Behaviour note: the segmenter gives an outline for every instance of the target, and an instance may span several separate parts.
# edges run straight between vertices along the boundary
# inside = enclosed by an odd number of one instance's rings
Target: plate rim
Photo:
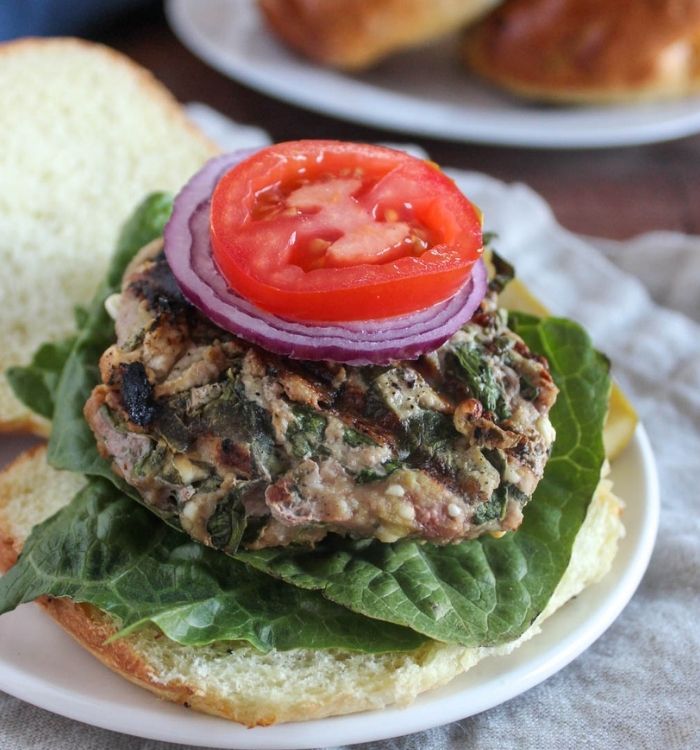
[[[216,70],[258,91],[296,106],[358,124],[391,130],[405,134],[469,143],[479,143],[511,147],[527,147],[551,150],[568,149],[612,148],[668,141],[697,133],[700,129],[700,98],[696,97],[698,106],[685,113],[669,117],[668,102],[646,104],[663,113],[663,117],[655,121],[622,126],[615,125],[613,116],[603,130],[582,123],[574,130],[571,123],[561,124],[557,130],[542,126],[550,119],[560,117],[576,120],[580,108],[573,107],[566,110],[538,109],[530,105],[502,112],[459,105],[450,108],[451,114],[447,116],[448,105],[440,102],[427,102],[400,92],[383,90],[379,87],[336,71],[313,65],[290,54],[290,64],[307,76],[338,83],[358,94],[370,97],[377,103],[382,98],[393,103],[397,113],[401,104],[427,108],[419,123],[403,117],[383,114],[393,110],[377,106],[356,108],[350,95],[328,99],[319,97],[314,86],[288,86],[281,83],[279,77],[222,51],[199,27],[192,25],[190,9],[202,8],[202,0],[166,0],[165,11],[168,22],[182,44]],[[635,112],[634,107],[622,104],[612,110],[607,106],[588,108],[583,112]],[[433,115],[444,110],[439,126],[434,124]],[[482,123],[469,118],[475,114],[484,119]],[[527,128],[523,130],[523,120],[533,119]],[[538,110],[539,123],[531,117]],[[508,124],[514,117],[517,122]]]
[[[481,701],[473,701],[465,711],[464,697],[472,688],[461,688],[437,700],[441,703],[440,719],[436,721],[429,690],[425,706],[402,708],[389,708],[304,722],[249,729],[229,721],[196,713],[184,714],[185,723],[220,725],[221,731],[200,736],[182,735],[179,719],[171,726],[157,720],[182,707],[164,702],[152,705],[165,713],[154,716],[146,698],[159,700],[144,692],[138,709],[124,706],[120,713],[99,712],[115,702],[105,698],[94,697],[88,706],[80,693],[70,692],[34,675],[28,676],[18,668],[4,664],[0,652],[0,689],[22,700],[65,717],[106,729],[144,738],[205,747],[234,748],[256,748],[260,750],[282,750],[316,748],[329,729],[342,745],[388,739],[451,723],[499,705],[530,689],[566,666],[584,651],[610,627],[634,594],[649,564],[658,528],[660,509],[660,491],[654,454],[646,430],[638,424],[629,448],[637,452],[643,475],[644,498],[640,529],[626,567],[618,574],[616,582],[604,598],[603,606],[593,609],[594,617],[589,616],[553,646],[545,646],[542,653],[515,669],[515,679],[510,672],[507,681],[497,674],[490,682],[499,683],[499,690],[488,692],[489,681],[477,687],[483,695]],[[137,726],[116,723],[116,716],[126,710],[137,713]],[[513,652],[516,656],[531,643],[545,645],[539,635]],[[104,678],[123,679],[109,671]],[[55,623],[50,623],[59,635],[65,635]],[[80,651],[87,659],[94,658],[86,652]],[[43,615],[35,607],[31,614]],[[547,620],[542,627],[546,634]],[[508,659],[508,655],[496,659]]]

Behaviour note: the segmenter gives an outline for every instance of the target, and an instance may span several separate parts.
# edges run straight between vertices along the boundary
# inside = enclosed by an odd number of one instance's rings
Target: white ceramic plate
[[[219,71],[267,94],[299,106],[348,120],[412,134],[465,141],[548,148],[610,147],[668,140],[700,131],[700,95],[679,101],[623,106],[589,107],[551,107],[530,105],[479,83],[458,64],[457,39],[443,40],[426,48],[397,55],[370,72],[352,76],[321,67],[290,53],[265,28],[252,0],[170,0],[167,6],[169,21],[184,44]]]
[[[625,453],[615,462],[612,474],[617,492],[627,503],[624,519],[627,532],[610,573],[603,581],[589,588],[543,623],[543,632],[506,657],[490,657],[443,688],[426,693],[407,709],[389,709],[309,722],[249,730],[221,719],[205,716],[159,700],[110,672],[70,639],[34,605],[24,605],[0,619],[0,689],[43,708],[86,723],[141,737],[218,748],[283,749],[312,748],[328,745],[350,744],[403,735],[450,722],[484,711],[529,689],[568,664],[606,630],[633,595],[647,566],[656,535],[659,509],[658,485],[653,455],[645,430],[640,426]],[[16,446],[0,440],[0,463]]]

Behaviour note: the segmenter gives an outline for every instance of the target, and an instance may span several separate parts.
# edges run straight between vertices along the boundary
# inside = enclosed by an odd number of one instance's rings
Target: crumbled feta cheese
[[[516,485],[520,482],[521,478],[520,474],[512,463],[507,463],[504,470],[503,475],[503,480],[510,484]]]
[[[462,513],[462,509],[458,505],[454,503],[449,503],[447,510],[448,515],[452,518],[459,517]]]
[[[398,514],[401,519],[408,521],[413,521],[415,518],[415,509],[412,505],[407,503],[404,503],[399,506],[398,510]]]
[[[540,416],[535,423],[535,428],[542,437],[545,442],[549,445],[553,444],[556,437],[556,433],[548,415],[546,416]]]
[[[186,456],[182,455],[174,456],[173,464],[180,476],[181,480],[184,485],[188,485],[195,481],[203,479],[207,476],[207,472],[205,470],[191,462]]]
[[[109,296],[105,299],[104,306],[106,311],[110,317],[114,320],[116,320],[118,316],[121,302],[121,293],[114,293]]]
[[[397,484],[392,484],[386,489],[385,494],[395,497],[403,497],[405,494],[405,489],[401,485]]]
[[[190,501],[185,504],[182,509],[181,514],[184,520],[186,520],[192,523],[196,520],[199,513],[199,503]]]

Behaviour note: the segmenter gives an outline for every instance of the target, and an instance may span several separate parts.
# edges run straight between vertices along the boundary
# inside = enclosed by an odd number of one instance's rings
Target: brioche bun
[[[489,81],[518,95],[559,103],[613,103],[679,97],[700,89],[700,0],[519,0],[510,0],[465,33],[463,55],[466,65]]]
[[[373,0],[369,3],[365,0],[259,0],[259,6],[269,26],[286,44],[303,55],[323,64],[347,70],[363,70],[395,51],[420,45],[460,28],[497,5],[500,0]]]

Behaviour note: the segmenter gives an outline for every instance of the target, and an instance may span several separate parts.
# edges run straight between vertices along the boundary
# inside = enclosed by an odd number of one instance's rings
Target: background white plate
[[[506,657],[490,657],[443,688],[426,693],[407,709],[390,709],[302,723],[249,730],[224,720],[206,716],[161,701],[110,672],[68,637],[34,605],[24,605],[0,619],[0,689],[43,708],[83,722],[142,737],[217,748],[294,749],[363,742],[411,733],[473,715],[518,695],[565,666],[601,635],[619,614],[636,589],[647,566],[656,535],[659,510],[658,482],[653,456],[646,433],[640,425],[631,444],[613,466],[612,475],[617,492],[627,503],[624,519],[627,532],[610,572],[603,581],[585,590],[543,624],[542,633]],[[15,442],[0,439],[0,465],[15,451]]]
[[[252,0],[170,0],[167,6],[169,21],[183,43],[217,70],[256,89],[293,104],[348,120],[412,134],[464,141],[549,148],[610,147],[668,140],[700,131],[700,95],[678,101],[622,106],[590,107],[553,107],[532,105],[498,92],[470,77],[459,63],[456,38],[440,41],[428,47],[396,55],[368,73],[350,75],[320,67],[289,52],[265,28]]]

